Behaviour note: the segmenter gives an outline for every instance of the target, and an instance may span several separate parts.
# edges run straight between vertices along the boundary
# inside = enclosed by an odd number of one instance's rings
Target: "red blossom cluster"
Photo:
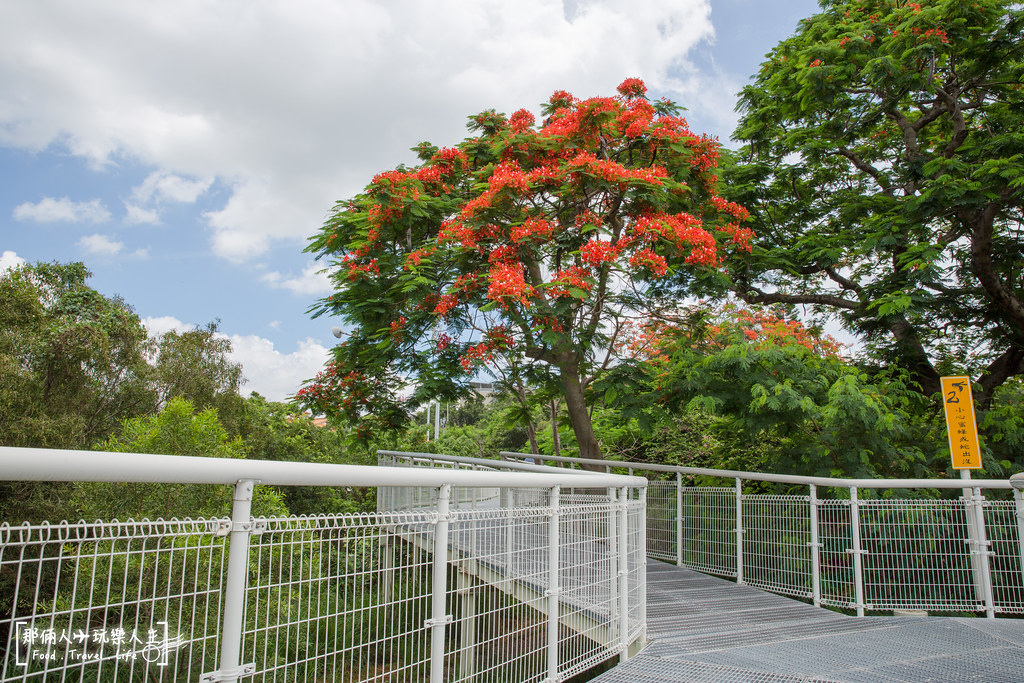
[[[648,248],[644,248],[631,255],[629,259],[629,263],[632,267],[646,269],[656,276],[664,276],[667,271],[667,264],[665,258]]]
[[[407,323],[407,320],[403,315],[390,323],[390,337],[396,343],[401,341],[403,336],[403,331]]]
[[[646,133],[655,116],[655,109],[647,100],[639,99],[630,103],[628,107],[618,118],[617,122],[626,138],[636,138]]]
[[[614,262],[618,257],[618,253],[610,242],[598,239],[593,239],[584,244],[579,251],[583,262],[594,267],[599,266],[604,263]]]
[[[512,241],[517,243],[529,241],[536,242],[543,242],[549,239],[554,233],[554,224],[544,218],[533,216],[519,224],[511,226],[509,236]]]
[[[535,289],[525,282],[522,264],[502,262],[492,266],[488,274],[490,283],[487,295],[489,299],[498,301],[504,306],[508,306],[511,301],[517,301],[528,309],[531,304],[530,299],[536,295]]]
[[[510,263],[514,261],[518,254],[518,249],[514,246],[510,244],[503,244],[494,248],[490,253],[488,257],[488,261],[493,264],[504,263]]]
[[[623,184],[638,180],[660,185],[662,179],[667,177],[667,172],[662,166],[647,166],[633,169],[627,168],[620,163],[612,160],[599,159],[594,153],[581,151],[566,163],[566,170],[572,173],[584,172],[600,178],[606,182]]]
[[[485,342],[480,342],[467,348],[460,358],[460,364],[467,373],[471,372],[477,365],[493,362],[493,354],[489,343]]]
[[[747,339],[760,342],[762,346],[766,344],[798,344],[822,356],[838,356],[843,346],[830,336],[809,329],[799,321],[786,318],[773,312],[739,310],[735,316],[736,322]]]
[[[332,361],[319,373],[310,384],[302,388],[296,393],[295,398],[306,405],[321,413],[341,412],[352,418],[361,416],[372,404],[376,395],[385,388],[382,381],[355,370],[346,373]]]
[[[509,327],[505,325],[498,325],[488,330],[485,334],[485,338],[492,350],[507,350],[513,348],[516,344],[515,340]]]
[[[512,114],[508,122],[511,130],[517,133],[525,132],[535,124],[535,118],[532,113],[524,109],[520,109]]]
[[[437,241],[438,244],[457,243],[463,247],[469,249],[476,249],[478,245],[475,232],[462,221],[457,219],[450,219],[443,222],[439,229]]]
[[[724,227],[724,231],[730,236],[731,243],[735,245],[740,250],[749,253],[752,251],[752,246],[751,241],[755,235],[754,231],[749,228],[743,227],[733,224],[729,224]]]
[[[720,146],[717,139],[705,135],[698,138],[692,138],[690,144],[694,154],[692,164],[699,171],[706,171],[716,166],[720,155]]]
[[[529,181],[522,169],[515,161],[501,163],[495,166],[489,181],[489,185],[491,193],[496,193],[506,188],[514,190],[520,193],[526,193],[529,189]]]
[[[377,258],[371,258],[367,263],[360,263],[350,260],[351,256],[347,255],[342,261],[343,264],[347,262],[351,264],[347,269],[346,276],[349,281],[353,281],[357,279],[361,276],[379,275],[380,271]]]
[[[433,311],[434,313],[443,317],[447,318],[453,309],[457,308],[459,301],[458,296],[454,294],[450,294],[446,293],[441,296]]]
[[[403,268],[404,270],[408,271],[419,266],[422,260],[422,259],[431,257],[436,251],[438,247],[435,246],[421,248],[407,254]]]
[[[556,271],[552,278],[551,283],[546,291],[552,298],[556,298],[572,296],[569,288],[575,288],[588,293],[593,287],[590,270],[581,266],[572,266],[567,269]]]
[[[640,98],[644,97],[647,91],[645,83],[640,78],[627,78],[617,86],[617,90],[623,97],[632,98]]]
[[[558,318],[540,315],[532,317],[532,328],[535,330],[550,330],[557,333],[564,333],[565,329],[562,323]]]
[[[745,207],[715,195],[711,200],[712,203],[719,211],[727,214],[739,221],[746,221],[749,217],[749,212]]]

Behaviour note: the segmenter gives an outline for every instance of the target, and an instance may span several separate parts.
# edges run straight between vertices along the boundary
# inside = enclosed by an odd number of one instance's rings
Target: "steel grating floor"
[[[871,683],[895,682],[908,683],[976,681],[990,683],[1024,681],[1024,620],[935,617],[852,617],[650,559],[647,566],[648,608],[648,635],[651,643],[638,655],[593,680],[602,683],[663,683],[667,682],[748,683],[842,682]]]

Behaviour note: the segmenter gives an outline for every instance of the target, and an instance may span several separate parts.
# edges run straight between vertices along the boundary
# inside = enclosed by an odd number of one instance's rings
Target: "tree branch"
[[[851,301],[840,296],[824,294],[786,294],[777,292],[767,293],[748,284],[735,289],[736,294],[746,303],[767,304],[781,303],[788,304],[814,304],[832,306],[852,311],[860,309],[862,304],[858,301]]]
[[[994,391],[1008,379],[1013,376],[1024,374],[1024,347],[1018,346],[1011,346],[986,367],[978,381],[982,388],[977,398],[979,405],[982,409],[988,409],[992,402]]]
[[[848,159],[858,169],[872,177],[886,195],[892,196],[893,190],[891,183],[881,171],[870,164],[864,161],[854,152],[844,147],[840,147],[838,151],[840,155]]]
[[[965,221],[972,228],[971,241],[971,263],[972,269],[979,282],[993,302],[1015,328],[1015,336],[1020,340],[1024,339],[1024,303],[1015,294],[999,277],[994,267],[992,256],[993,240],[993,228],[996,216],[1002,207],[1002,203],[1010,198],[1010,188],[1004,188],[1000,194],[1000,201],[991,203],[981,211],[974,211]]]

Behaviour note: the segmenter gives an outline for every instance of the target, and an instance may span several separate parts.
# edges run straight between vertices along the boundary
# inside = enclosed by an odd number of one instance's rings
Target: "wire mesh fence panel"
[[[2,681],[76,680],[95,681],[197,681],[204,672],[216,669],[221,615],[220,610],[227,537],[219,534],[226,520],[211,520],[103,522],[13,527],[0,524],[0,635],[4,644]]]
[[[682,547],[681,551],[682,565],[691,569],[721,576],[736,577],[736,493],[734,488],[714,487],[689,487],[682,490],[682,514],[680,522],[682,526]]]
[[[545,606],[547,517],[543,507],[529,509],[459,510],[453,518],[450,528],[452,550],[447,612],[454,620],[448,630],[444,681],[539,681],[545,677]]]
[[[647,553],[649,557],[675,562],[677,558],[677,486],[674,481],[650,480],[647,489]]]
[[[856,607],[851,514],[851,505],[849,500],[819,500],[818,505],[820,556],[821,604],[844,608]]]
[[[645,513],[643,506],[639,501],[631,500],[627,505],[627,564],[626,568],[628,592],[627,602],[629,606],[628,617],[628,641],[632,642],[646,635],[646,557],[643,524]]]
[[[743,495],[743,547],[744,583],[782,594],[804,597],[812,597],[812,572],[810,514],[810,496],[756,495]]]
[[[864,591],[866,606],[868,610],[922,609],[930,611],[984,611],[984,584],[980,565],[969,541],[975,532],[968,522],[974,515],[973,507],[961,500],[872,499],[860,501],[861,534],[864,553]]]
[[[558,588],[559,594],[558,668],[561,675],[568,678],[593,666],[607,658],[610,652],[618,651],[618,632],[616,596],[617,558],[608,531],[608,520],[616,514],[618,507],[605,498],[604,503],[563,507],[560,511]],[[595,520],[602,520],[604,525],[594,525]]]
[[[428,672],[429,632],[424,623],[430,615],[430,552],[434,520],[430,515],[397,514],[393,515],[344,515],[310,518],[277,518],[263,521],[265,528],[252,538],[242,659],[256,665],[255,681],[327,680],[340,682],[424,680]]]
[[[985,504],[985,522],[987,536],[992,553],[990,559],[995,611],[1004,614],[1024,614],[1024,557],[1020,535],[1020,521],[1017,517],[1017,509],[1013,501],[990,501]]]

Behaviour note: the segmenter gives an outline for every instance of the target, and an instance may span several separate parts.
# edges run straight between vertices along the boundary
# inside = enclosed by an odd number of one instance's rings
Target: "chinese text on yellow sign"
[[[982,468],[973,401],[970,386],[970,377],[941,377],[941,383],[946,422],[951,451],[952,462],[954,469],[978,469]]]

